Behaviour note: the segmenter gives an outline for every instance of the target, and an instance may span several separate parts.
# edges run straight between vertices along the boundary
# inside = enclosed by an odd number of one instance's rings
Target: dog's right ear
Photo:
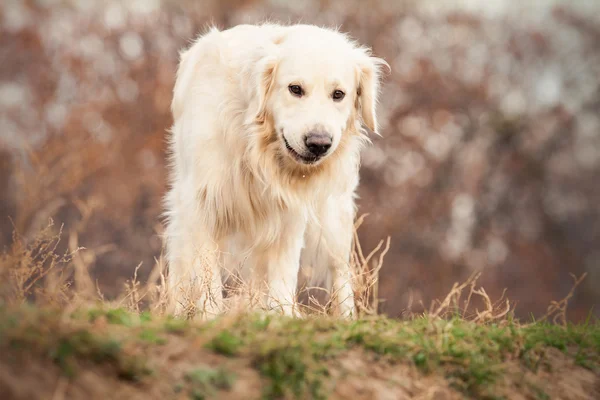
[[[267,55],[260,59],[256,66],[254,79],[256,91],[255,95],[257,107],[255,117],[255,123],[262,124],[267,120],[267,107],[268,99],[273,88],[278,62],[277,56],[273,55]]]

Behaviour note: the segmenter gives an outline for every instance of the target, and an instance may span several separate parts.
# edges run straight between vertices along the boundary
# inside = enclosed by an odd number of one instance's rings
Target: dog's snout
[[[332,140],[331,136],[326,133],[320,132],[310,132],[305,138],[305,144],[307,148],[313,155],[317,156],[321,156],[325,154],[330,148],[332,144]]]

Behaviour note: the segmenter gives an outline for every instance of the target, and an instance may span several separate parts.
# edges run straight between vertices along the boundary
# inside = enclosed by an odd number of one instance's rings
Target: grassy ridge
[[[301,320],[259,315],[229,316],[204,324],[128,312],[122,309],[94,309],[76,312],[66,317],[56,310],[27,306],[14,309],[0,308],[0,362],[11,362],[26,354],[29,358],[45,360],[59,367],[62,374],[73,379],[81,369],[91,365],[104,367],[120,380],[143,386],[158,378],[168,366],[156,361],[173,346],[183,344],[207,357],[218,356],[221,361],[211,366],[201,364],[189,366],[178,380],[169,383],[173,394],[195,399],[210,398],[220,392],[227,392],[236,382],[240,363],[233,364],[226,360],[241,360],[260,375],[262,398],[327,398],[332,390],[332,371],[336,369],[335,361],[350,351],[359,351],[372,362],[386,365],[405,364],[425,375],[439,377],[460,394],[475,398],[502,398],[494,395],[506,377],[505,362],[510,361],[531,372],[549,368],[545,355],[548,349],[557,349],[576,365],[596,373],[600,371],[600,325],[597,321],[563,327],[544,323],[521,325],[509,319],[500,324],[478,324],[457,318],[447,320],[419,318],[408,321],[397,321],[380,317],[355,321],[337,321],[330,318],[318,317]],[[549,398],[545,390],[531,383],[526,389],[536,398]]]

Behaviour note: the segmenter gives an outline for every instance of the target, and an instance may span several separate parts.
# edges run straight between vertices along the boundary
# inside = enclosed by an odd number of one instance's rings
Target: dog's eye
[[[303,95],[304,93],[304,92],[301,86],[297,85],[289,85],[288,90],[294,95],[299,97]]]
[[[340,101],[345,97],[345,93],[343,91],[339,90],[335,90],[332,95],[332,98],[337,101]]]

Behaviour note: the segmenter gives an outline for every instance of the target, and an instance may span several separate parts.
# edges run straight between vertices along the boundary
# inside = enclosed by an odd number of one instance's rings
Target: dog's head
[[[381,59],[371,56],[368,50],[356,46],[340,33],[311,26],[300,25],[288,30],[276,39],[271,50],[256,66],[257,91],[256,96],[258,110],[256,116],[256,122],[263,123],[268,119],[272,122],[271,143],[276,143],[285,161],[306,166],[318,165],[337,151],[348,136],[362,132],[360,122],[377,134],[378,129],[376,111],[380,77],[380,67],[388,64]]]

